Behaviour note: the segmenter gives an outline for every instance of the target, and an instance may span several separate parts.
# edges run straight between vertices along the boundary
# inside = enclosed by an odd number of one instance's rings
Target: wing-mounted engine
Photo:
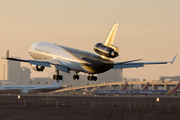
[[[95,52],[99,54],[103,57],[110,58],[114,58],[118,56],[119,55],[118,52],[119,51],[117,47],[112,45],[109,45],[108,47],[104,45],[101,43],[97,43],[94,47]]]
[[[44,66],[40,66],[31,64],[31,68],[36,71],[42,71],[46,68]]]

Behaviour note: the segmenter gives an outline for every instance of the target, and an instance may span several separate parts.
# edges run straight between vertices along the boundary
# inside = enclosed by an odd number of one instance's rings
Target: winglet
[[[171,64],[173,64],[177,56],[178,55],[175,55],[171,62]]]
[[[9,58],[9,50],[7,50],[6,57],[7,58]]]

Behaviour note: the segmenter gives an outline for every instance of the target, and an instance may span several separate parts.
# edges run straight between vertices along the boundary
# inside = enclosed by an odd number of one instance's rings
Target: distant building
[[[5,80],[10,83],[14,83],[13,84],[15,83],[17,85],[28,85],[30,81],[30,69],[25,67],[20,68],[22,67],[21,66],[20,62],[16,61],[6,60],[5,58],[1,58],[0,61],[0,80],[4,80],[3,81]]]
[[[160,80],[170,79],[172,81],[179,81],[180,83],[180,76],[162,76],[161,75]]]
[[[18,82],[19,84],[20,78],[20,62],[7,60],[5,58],[1,58],[0,61],[0,80],[7,80],[13,82]]]
[[[0,61],[0,80],[8,80],[8,74],[7,76],[8,72],[7,69],[8,71],[8,62],[5,58],[1,58]]]
[[[118,82],[123,81],[122,73],[122,69],[112,69],[104,73],[98,74],[98,79],[97,83],[110,82]]]
[[[31,80],[30,77],[30,69],[26,67],[22,67],[20,73],[20,85],[29,85]]]
[[[70,74],[62,72],[63,77],[63,81],[62,84],[65,85],[72,86],[73,87],[86,85],[88,82],[87,78],[88,74],[81,73],[77,74],[79,75],[79,80],[75,80],[73,79],[73,75],[75,75],[75,72],[74,71],[70,71]]]

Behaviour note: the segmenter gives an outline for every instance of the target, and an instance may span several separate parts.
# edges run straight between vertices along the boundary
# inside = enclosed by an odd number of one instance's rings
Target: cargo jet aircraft
[[[20,93],[24,94],[33,93],[44,92],[48,92],[57,90],[65,88],[66,87],[61,86],[62,80],[57,80],[51,85],[6,85],[0,86],[0,93],[4,92],[7,93]]]
[[[176,57],[176,56],[171,60],[173,61],[157,62],[136,62],[134,61],[138,61],[143,59],[139,59],[122,62],[115,62],[109,59],[114,58],[115,58],[119,56],[119,51],[118,47],[114,46],[113,44],[118,24],[114,24],[107,37],[104,43],[97,43],[94,47],[94,49],[97,54],[92,53],[72,48],[46,42],[37,42],[31,45],[29,49],[29,53],[34,60],[26,59],[15,58],[9,57],[9,49],[7,52],[6,59],[11,60],[23,62],[29,62],[33,70],[38,71],[42,71],[47,67],[51,67],[51,65],[54,65],[56,69],[54,76],[53,74],[53,79],[58,80],[62,80],[64,76],[60,75],[59,71],[62,71],[68,73],[71,71],[69,70],[75,71],[75,75],[73,77],[74,80],[79,78],[78,72],[82,72],[87,73],[90,75],[86,78],[91,81],[97,81],[97,77],[93,75],[95,74],[102,73],[107,71],[111,69],[115,69],[132,68],[144,67],[144,65],[155,64],[162,64],[173,63]]]

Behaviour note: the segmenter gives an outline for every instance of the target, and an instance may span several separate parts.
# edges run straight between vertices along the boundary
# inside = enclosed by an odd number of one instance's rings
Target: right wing
[[[140,67],[144,67],[144,65],[157,64],[166,64],[171,63],[172,65],[175,60],[177,56],[176,54],[173,59],[172,60],[172,61],[158,62],[134,62],[130,61],[122,62],[118,62],[114,63],[114,67],[111,69],[119,69],[128,68],[132,68],[136,67],[136,68]],[[134,60],[132,61],[136,61],[138,60]],[[140,60],[142,59],[137,59]]]
[[[9,60],[23,62],[29,62],[31,64],[40,66],[51,67],[50,65],[55,65],[56,69],[64,72],[69,73],[70,69],[67,65],[63,63],[64,62],[58,59],[46,60],[33,60],[27,59],[15,58],[9,57],[9,50],[8,50],[6,55],[6,59]]]

